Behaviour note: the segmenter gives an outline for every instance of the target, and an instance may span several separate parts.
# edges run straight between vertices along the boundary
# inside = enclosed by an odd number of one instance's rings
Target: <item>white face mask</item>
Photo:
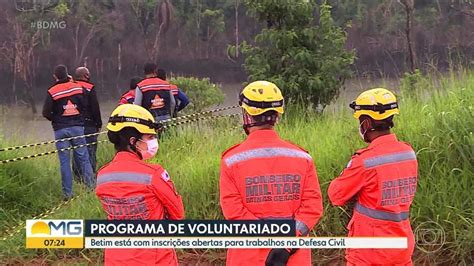
[[[150,159],[151,158],[155,156],[157,152],[159,147],[158,140],[159,139],[155,138],[154,139],[143,141],[145,140],[138,140],[147,144],[147,148],[148,149],[144,150],[141,149],[137,146],[138,151],[139,149],[141,154],[144,160]]]

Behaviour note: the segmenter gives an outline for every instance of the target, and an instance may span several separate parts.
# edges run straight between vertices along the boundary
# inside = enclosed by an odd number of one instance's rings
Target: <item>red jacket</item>
[[[122,95],[119,102],[119,105],[126,104],[133,104],[135,99],[135,89],[131,90],[130,90],[123,94]]]
[[[184,219],[184,209],[181,197],[177,192],[167,172],[159,165],[154,165],[143,162],[136,154],[129,152],[118,152],[113,160],[98,171],[96,193],[100,200],[104,210],[107,214],[109,220],[160,220],[164,219],[179,220]],[[177,265],[178,261],[174,249],[105,249],[105,265]]]
[[[312,158],[306,151],[295,145],[280,139],[274,130],[258,130],[251,133],[244,142],[229,149],[222,155],[220,178],[220,203],[225,218],[229,220],[286,219],[295,219],[297,224],[297,230],[305,236],[317,222],[323,213],[322,199],[319,184]],[[227,255],[227,265],[264,265],[270,249],[229,249]],[[300,249],[290,257],[288,265],[311,265],[311,251],[307,249]]]
[[[418,167],[415,153],[409,144],[398,141],[394,134],[390,134],[379,137],[372,141],[367,148],[357,151],[342,174],[330,183],[328,194],[332,203],[338,206],[343,205],[353,198],[357,199],[352,218],[348,226],[350,236],[381,236],[392,237],[399,236],[408,238],[408,249],[347,249],[346,254],[347,263],[358,264],[411,264],[411,258],[414,248],[414,238],[408,217],[410,207],[417,187],[417,171]]]

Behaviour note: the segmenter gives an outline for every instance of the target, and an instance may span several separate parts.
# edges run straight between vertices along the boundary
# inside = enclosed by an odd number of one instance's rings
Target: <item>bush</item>
[[[224,94],[218,85],[210,82],[209,78],[205,78],[201,79],[190,77],[178,77],[172,78],[169,82],[175,85],[187,94],[190,99],[190,103],[185,110],[189,113],[202,111],[203,110],[214,105],[221,104],[224,100]]]

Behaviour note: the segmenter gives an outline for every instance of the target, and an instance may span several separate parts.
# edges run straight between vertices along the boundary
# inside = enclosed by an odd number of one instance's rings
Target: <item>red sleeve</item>
[[[361,189],[365,184],[364,173],[364,169],[363,162],[358,155],[355,155],[343,171],[340,176],[333,180],[330,184],[328,190],[328,194],[329,198],[333,205],[337,206],[341,206],[354,197]]]
[[[314,166],[313,161],[310,161],[306,177],[302,188],[301,199],[301,204],[299,208],[295,214],[296,225],[296,229],[303,235],[305,235],[311,230],[321,217],[323,213],[323,206],[321,192],[319,183],[316,171]]]
[[[162,169],[161,171],[156,171],[152,178],[152,185],[156,195],[160,200],[164,207],[167,213],[170,220],[180,220],[184,219],[184,208],[181,196],[178,193],[166,170]]]
[[[220,204],[225,218],[229,220],[257,220],[258,218],[246,208],[243,203],[243,197],[239,192],[236,185],[232,175],[229,170],[225,164],[225,162],[221,161],[220,182]]]

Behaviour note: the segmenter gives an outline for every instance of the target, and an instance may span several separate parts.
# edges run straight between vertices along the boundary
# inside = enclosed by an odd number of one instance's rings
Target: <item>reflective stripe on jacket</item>
[[[220,182],[220,201],[222,210],[226,219],[231,220],[282,219],[292,219],[296,221],[299,234],[306,235],[317,222],[322,215],[323,210],[321,193],[315,168],[311,156],[304,150],[295,145],[280,139],[274,130],[258,130],[251,133],[244,142],[231,148],[224,153],[221,161]],[[230,249],[227,253],[227,265],[264,265],[270,249]],[[300,249],[290,257],[288,265],[311,265],[311,253],[309,249]]]
[[[170,85],[168,82],[155,77],[150,78],[146,78],[137,84],[137,88],[141,91],[142,97],[141,106],[150,111],[154,117],[166,115],[171,115],[174,110],[172,110],[173,106],[172,101],[174,101],[172,94]]]
[[[181,197],[177,192],[167,172],[159,165],[153,165],[143,162],[136,154],[129,152],[118,152],[112,161],[98,171],[96,193],[109,220],[160,220],[164,219],[179,220],[184,219],[184,209]],[[105,249],[105,265],[177,265],[178,261],[174,249]]]
[[[354,155],[346,168],[339,177],[331,182],[327,194],[334,205],[344,205],[353,198],[357,198],[353,216],[348,226],[350,236],[399,236],[408,238],[408,249],[347,249],[346,258],[349,263],[356,264],[410,264],[414,248],[414,238],[409,219],[409,209],[414,197],[417,185],[417,175],[418,167],[415,153],[409,144],[398,141],[394,134],[389,134],[377,138],[371,142],[367,148],[359,151]]]
[[[87,104],[87,100],[84,94],[84,88],[75,82],[65,81],[63,82],[58,82],[49,89],[48,90],[48,95],[49,99],[47,99],[51,104],[51,119],[54,130],[75,126],[84,126],[84,109]]]

